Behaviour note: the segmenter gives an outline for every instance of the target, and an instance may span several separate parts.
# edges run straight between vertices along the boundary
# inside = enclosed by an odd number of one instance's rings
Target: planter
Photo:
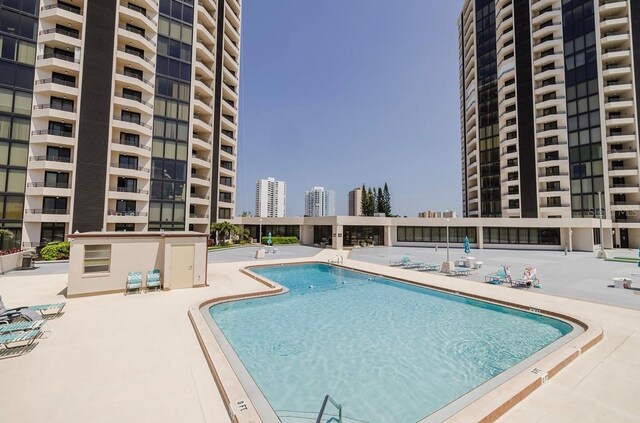
[[[16,253],[0,256],[0,275],[10,271],[20,268],[22,263],[22,257],[23,251],[21,251]]]

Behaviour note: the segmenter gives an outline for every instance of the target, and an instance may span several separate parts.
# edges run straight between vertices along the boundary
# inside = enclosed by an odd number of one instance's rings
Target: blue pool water
[[[317,413],[325,394],[329,394],[344,406],[344,415],[370,422],[414,422],[434,412],[573,330],[570,325],[554,319],[448,294],[323,264],[253,267],[254,272],[290,288],[288,293],[272,297],[224,303],[211,307],[210,313],[273,408],[281,416],[292,415],[291,411]]]

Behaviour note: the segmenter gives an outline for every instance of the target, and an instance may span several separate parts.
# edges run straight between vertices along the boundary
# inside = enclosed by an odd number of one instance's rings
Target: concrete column
[[[343,248],[343,226],[341,225],[333,225],[332,228],[332,248],[338,250],[342,250]]]
[[[385,246],[393,246],[392,235],[392,230],[395,228],[391,226],[385,226],[384,229],[384,242]]]
[[[483,243],[484,245],[483,232],[483,228],[484,227],[480,226],[476,228],[477,232],[477,237],[478,249],[482,249],[484,248]]]

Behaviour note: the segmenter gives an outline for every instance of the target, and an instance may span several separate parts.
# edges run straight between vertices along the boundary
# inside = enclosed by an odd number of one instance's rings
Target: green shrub
[[[59,260],[64,260],[69,258],[69,252],[70,246],[69,242],[51,242],[41,249],[40,254],[41,258],[46,261]]]
[[[294,244],[298,244],[299,242],[298,238],[294,236],[282,237],[277,237],[272,237],[272,245]],[[266,245],[267,244],[267,240],[268,238],[263,236],[261,239],[261,243]]]

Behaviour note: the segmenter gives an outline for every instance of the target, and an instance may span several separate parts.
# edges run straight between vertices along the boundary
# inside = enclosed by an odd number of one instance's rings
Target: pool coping
[[[590,320],[542,307],[535,307],[485,296],[462,289],[456,289],[439,284],[421,282],[365,269],[371,263],[362,263],[360,267],[352,265],[340,265],[331,263],[333,266],[395,280],[408,284],[504,306],[561,320],[582,328],[583,332],[571,339],[564,339],[568,334],[534,354],[530,358],[559,342],[564,341],[552,351],[530,364],[527,359],[513,367],[527,363],[526,370],[510,376],[496,387],[477,398],[472,399],[469,404],[450,416],[446,409],[485,384],[478,387],[420,421],[425,423],[431,421],[442,412],[446,414],[441,416],[449,423],[474,421],[483,422],[493,422],[545,383],[577,358],[603,339],[604,333],[600,327]],[[253,272],[248,268],[303,264],[329,264],[323,261],[312,259],[282,263],[254,264],[239,268],[240,273],[253,279],[264,285],[266,289],[235,295],[217,297],[191,305],[188,314],[213,377],[233,423],[280,422],[277,416],[229,345],[221,345],[214,333],[215,322],[208,314],[208,309],[213,305],[225,302],[276,295],[287,292],[286,288]],[[238,368],[245,370],[237,372]]]

